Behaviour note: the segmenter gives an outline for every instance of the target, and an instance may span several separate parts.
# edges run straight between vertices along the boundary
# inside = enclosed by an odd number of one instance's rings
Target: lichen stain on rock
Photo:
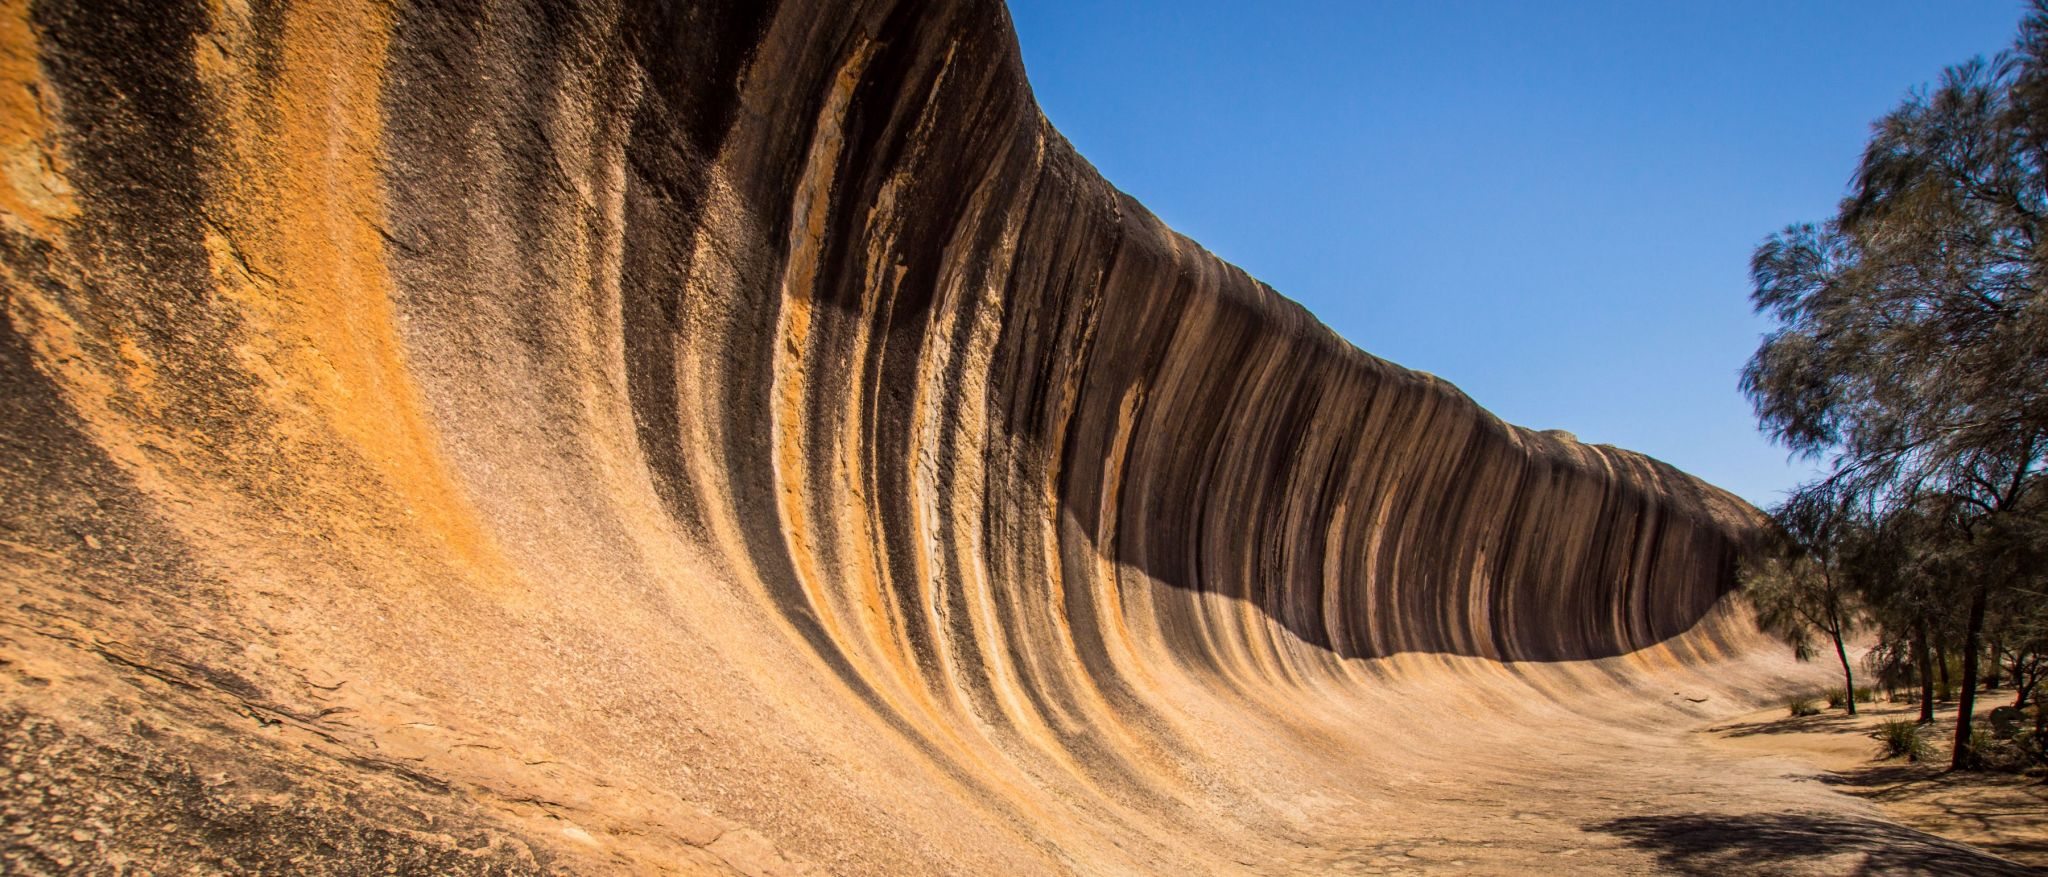
[[[207,250],[221,294],[239,307],[241,361],[272,395],[265,408],[305,415],[279,419],[272,429],[279,445],[317,446],[339,439],[368,469],[356,497],[382,507],[333,510],[337,516],[387,520],[443,545],[482,582],[504,577],[438,456],[433,429],[423,418],[398,335],[386,264],[381,102],[390,11],[382,4],[337,0],[287,4],[277,33],[263,34],[245,5],[211,8],[211,34],[196,43],[195,67],[220,110],[223,158],[213,183],[221,193],[208,213]]]
[[[0,217],[21,227],[23,232],[46,238],[54,234],[57,224],[78,214],[73,193],[63,174],[63,162],[50,123],[46,102],[52,99],[41,86],[41,75],[37,63],[36,40],[28,14],[29,0],[8,0],[0,5],[0,175]]]

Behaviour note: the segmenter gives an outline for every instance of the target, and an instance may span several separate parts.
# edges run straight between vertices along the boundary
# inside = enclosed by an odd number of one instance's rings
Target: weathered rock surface
[[[1037,113],[1003,9],[994,2],[391,3],[0,1],[0,560],[6,737],[4,854],[11,870],[438,872],[588,871],[970,873],[1500,868],[1589,845],[1610,864],[1650,861],[1543,805],[1607,769],[1602,817],[1715,788],[1702,774],[1543,747],[1552,735],[1599,734],[1626,750],[1629,728],[1704,716],[1778,670],[1724,599],[1755,512],[1722,492],[1643,456],[1505,425],[1444,382],[1361,354],[1295,305],[1176,234],[1100,178]]]

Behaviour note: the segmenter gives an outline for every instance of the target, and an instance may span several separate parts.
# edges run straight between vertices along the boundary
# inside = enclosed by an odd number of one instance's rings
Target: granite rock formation
[[[1079,873],[1283,871],[1390,854],[1401,825],[1428,825],[1446,763],[1500,794],[1500,818],[1600,759],[1458,741],[1492,717],[1619,735],[1647,715],[1691,716],[1775,670],[1726,596],[1756,513],[1731,496],[1644,456],[1504,424],[1446,383],[1358,352],[1293,303],[1181,237],[1097,175],[1037,111],[998,2],[603,2],[0,0],[0,559],[6,861],[26,871],[89,866],[342,872]]]

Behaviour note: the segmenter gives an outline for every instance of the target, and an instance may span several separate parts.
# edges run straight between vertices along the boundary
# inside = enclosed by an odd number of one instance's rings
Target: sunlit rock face
[[[1005,11],[995,2],[197,3],[0,1],[0,390],[0,531],[8,818],[36,832],[4,841],[10,863],[203,862],[234,870],[964,873],[1285,871],[1430,814],[1429,771],[1542,793],[1531,750],[1474,740],[1556,721],[1638,723],[1653,709],[1695,718],[1745,677],[1754,636],[1726,600],[1756,513],[1735,498],[1647,457],[1504,424],[1446,383],[1358,352],[1299,307],[1171,230],[1105,181],[1049,126],[1032,101]]]

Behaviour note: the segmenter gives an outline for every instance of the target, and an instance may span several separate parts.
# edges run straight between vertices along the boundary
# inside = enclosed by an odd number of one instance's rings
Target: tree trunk
[[[1948,667],[1947,654],[1945,646],[1937,643],[1935,650],[1936,667],[1938,674],[1940,691],[1945,694],[1952,694],[1953,690]]]
[[[1852,716],[1857,715],[1856,693],[1850,661],[1847,656],[1842,637],[1840,633],[1831,634],[1844,675],[1847,706],[1847,713]]]
[[[1921,692],[1919,724],[1934,724],[1934,684],[1931,652],[1929,648],[1927,626],[1924,618],[1917,622],[1914,643],[1915,655],[1919,671]]]
[[[2011,676],[2016,694],[2014,707],[2018,709],[2025,708],[2042,676],[2042,667],[2040,655],[2029,650],[2024,656],[2016,654]],[[2026,659],[2023,664],[2022,657]]]
[[[1989,586],[1989,582],[1980,582],[1974,590],[1970,606],[1962,657],[1963,659],[1961,688],[1958,692],[1958,709],[1951,770],[1975,770],[1981,761],[1970,745],[1979,660],[1983,645],[1982,637]]]
[[[1989,668],[1985,678],[1984,688],[1987,692],[1999,688],[2002,675],[2002,667],[2001,656],[2003,651],[2000,644],[1997,640],[1993,640],[1990,645],[1989,653],[1990,659]]]

